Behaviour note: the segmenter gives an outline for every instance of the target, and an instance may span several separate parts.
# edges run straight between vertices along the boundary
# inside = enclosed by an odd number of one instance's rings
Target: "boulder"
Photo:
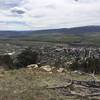
[[[41,66],[41,69],[43,69],[48,72],[52,71],[52,69],[50,65],[45,65],[47,66]]]
[[[38,65],[36,64],[30,64],[32,65],[29,65],[26,67],[30,69],[31,68],[38,68]]]
[[[64,70],[64,68],[59,68],[57,71],[57,72],[62,73]]]
[[[49,72],[49,74],[52,74],[54,72]]]

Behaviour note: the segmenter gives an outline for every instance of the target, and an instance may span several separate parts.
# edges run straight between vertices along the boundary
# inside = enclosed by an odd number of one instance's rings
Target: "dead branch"
[[[56,86],[50,86],[46,88],[48,89],[53,89],[66,88],[72,86],[73,82],[71,79],[71,82],[69,84],[65,85],[58,86],[60,85]]]
[[[73,95],[83,97],[91,97],[96,96],[100,96],[100,93],[89,94],[85,94],[84,92],[84,94],[80,93],[76,93],[75,91],[71,91],[71,95]]]
[[[48,89],[54,89],[65,88],[69,87],[73,84],[69,83],[68,85],[58,86],[52,86],[46,88]]]

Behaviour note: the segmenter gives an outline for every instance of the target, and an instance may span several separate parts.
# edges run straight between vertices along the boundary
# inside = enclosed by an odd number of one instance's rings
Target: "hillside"
[[[84,33],[84,34],[89,33],[95,33],[100,32],[100,26],[85,26],[81,27],[68,28],[54,29],[43,30],[33,31],[33,33],[36,33],[41,34],[39,33],[44,34],[48,34],[46,33],[55,34],[80,34],[80,35]]]
[[[78,95],[77,94],[90,93],[90,89],[93,94],[96,91],[96,92],[100,91],[100,90],[96,88],[82,86],[73,84],[72,86],[63,88],[53,89],[51,89],[47,87],[58,86],[64,86],[69,84],[69,82],[67,81],[70,77],[71,80],[71,76],[67,73],[57,73],[59,72],[54,73],[44,72],[46,71],[35,69],[23,69],[25,68],[18,70],[12,70],[6,71],[0,70],[0,100],[100,100],[100,96],[92,96],[87,97]],[[75,80],[89,80],[89,77],[85,75],[73,74],[73,75],[72,79]],[[71,95],[69,91],[75,91],[76,94]],[[98,77],[97,75],[98,79],[100,79],[99,75]],[[97,89],[97,91],[96,90]]]
[[[51,34],[49,35],[56,34],[78,34],[82,35],[84,32],[84,34],[89,33],[96,33],[100,32],[100,26],[85,26],[83,27],[66,28],[54,29],[43,30],[39,30],[33,31],[32,30],[28,31],[6,31],[8,30],[4,31],[6,30],[0,31],[0,37],[10,37],[17,36],[15,37],[24,36],[28,36],[36,34]]]
[[[88,45],[89,46],[100,46],[99,43],[100,45],[100,26],[86,26],[82,27],[69,28],[53,29],[43,30],[31,31],[33,30],[29,31],[0,31],[0,38],[3,39],[15,39],[23,41],[31,41],[46,42],[61,43],[66,43],[70,45],[86,46]]]

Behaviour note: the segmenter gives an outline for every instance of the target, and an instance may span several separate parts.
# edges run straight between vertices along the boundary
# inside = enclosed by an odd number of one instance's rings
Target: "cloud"
[[[24,28],[31,29],[42,29],[51,28],[68,27],[74,27],[88,25],[100,25],[100,21],[99,23],[100,17],[100,0],[78,0],[76,3],[75,0],[0,0],[0,20],[1,21],[4,21],[5,25],[4,23],[3,26],[5,26],[5,29],[9,26],[11,30],[11,27],[15,29],[20,29],[20,25],[23,26],[23,30]],[[0,21],[0,28],[2,25],[2,24]],[[22,22],[26,24],[21,24]],[[5,22],[9,22],[10,23],[5,23]],[[11,26],[14,25],[14,27]]]
[[[26,30],[30,29],[29,25],[27,25],[27,23],[19,21],[0,21],[0,30],[5,30],[7,29],[8,30],[16,30],[14,29],[19,30],[21,30],[26,29]],[[5,29],[5,25],[6,27],[6,29]]]
[[[22,3],[23,0],[22,1],[20,0],[0,0],[0,9],[6,9],[18,6]]]
[[[13,11],[12,9],[12,13],[14,13],[20,15],[24,14],[25,12],[22,10],[18,10],[14,9]]]
[[[26,26],[27,24],[24,22],[18,21],[20,22],[16,21],[11,21],[13,22],[9,21],[0,21],[0,24],[7,24],[7,25],[11,24],[15,25],[13,24],[22,25]]]

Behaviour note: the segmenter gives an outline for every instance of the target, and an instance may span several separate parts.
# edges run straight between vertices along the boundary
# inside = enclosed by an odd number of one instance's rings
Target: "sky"
[[[0,30],[35,30],[46,29],[63,28],[77,27],[91,25],[100,25],[100,0],[0,0]]]

